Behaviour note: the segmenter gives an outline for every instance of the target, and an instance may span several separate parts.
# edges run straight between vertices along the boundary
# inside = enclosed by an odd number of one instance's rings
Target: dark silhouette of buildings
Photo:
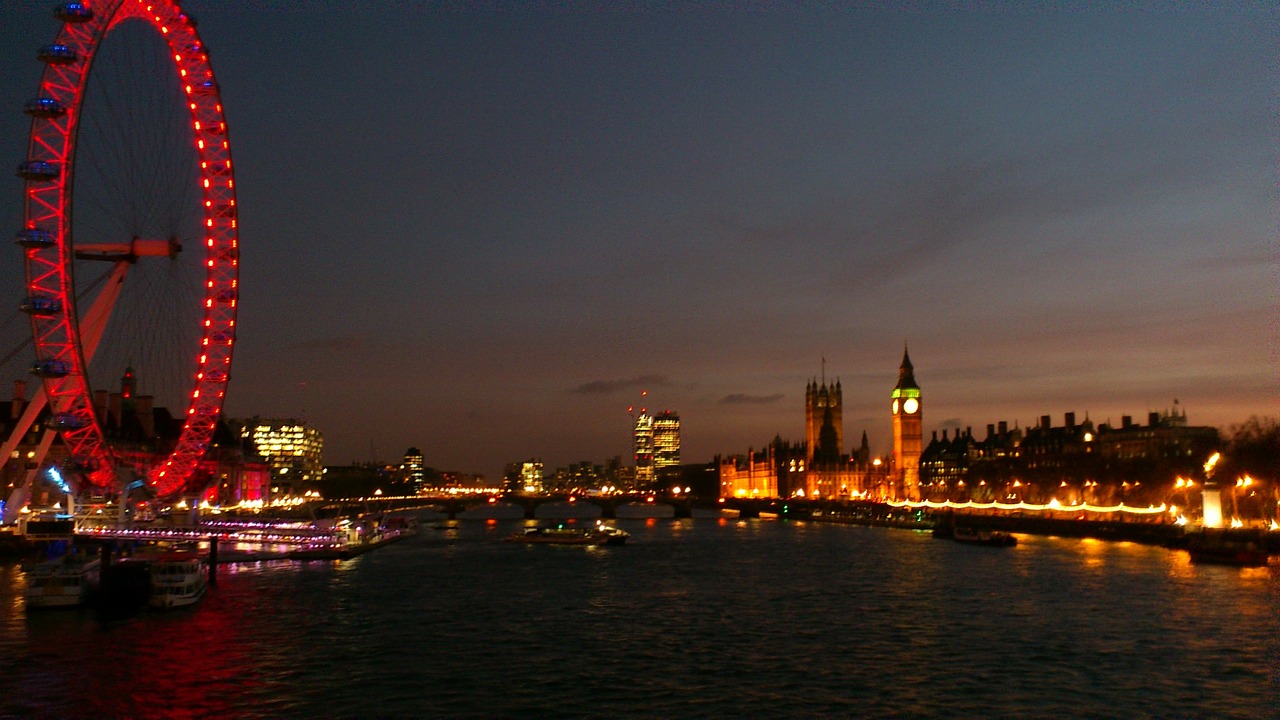
[[[1119,426],[1095,424],[1087,418],[1078,423],[1074,413],[1065,413],[1063,425],[1053,427],[1050,416],[1042,416],[1037,424],[1029,429],[1009,428],[1007,421],[988,425],[984,439],[975,438],[970,428],[933,435],[921,457],[922,496],[926,499],[1045,503],[1051,500],[1098,504],[1158,504],[1164,501],[1177,477],[1197,477],[1208,457],[1219,449],[1222,444],[1216,427],[1188,426],[1186,412],[1175,401],[1172,411],[1149,413],[1146,425],[1134,423],[1130,416],[1124,416]]]

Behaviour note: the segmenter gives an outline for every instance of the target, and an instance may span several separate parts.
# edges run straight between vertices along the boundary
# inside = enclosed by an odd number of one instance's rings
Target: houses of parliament
[[[971,429],[936,432],[926,444],[922,424],[924,399],[905,348],[897,380],[888,397],[892,429],[892,452],[886,457],[872,457],[865,431],[857,448],[844,451],[843,390],[840,381],[810,380],[805,391],[804,441],[792,444],[778,436],[761,449],[717,460],[721,497],[1018,502],[1044,503],[1159,504],[1174,490],[1175,477],[1193,478],[1222,443],[1217,428],[1189,425],[1186,412],[1175,400],[1171,410],[1149,413],[1145,424],[1125,415],[1117,425],[1077,419],[1075,412],[1064,413],[1062,426],[1055,426],[1047,414],[1025,429],[1002,422],[987,425],[986,438],[975,437]]]
[[[884,498],[899,499],[920,499],[920,460],[923,449],[922,411],[923,399],[908,352],[904,349],[898,380],[891,392],[889,409],[893,428],[893,454],[886,458],[872,457],[866,432],[862,432],[858,447],[844,452],[843,390],[839,379],[829,385],[824,378],[807,383],[805,394],[805,437],[802,443],[790,443],[779,436],[762,449],[751,449],[744,455],[719,458],[718,466],[722,497],[791,497],[815,499]]]

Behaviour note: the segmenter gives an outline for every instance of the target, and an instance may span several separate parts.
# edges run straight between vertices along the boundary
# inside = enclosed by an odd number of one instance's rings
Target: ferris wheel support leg
[[[111,275],[80,323],[81,343],[86,363],[91,362],[102,336],[109,317],[120,294],[130,263],[126,261],[117,261]]]
[[[91,361],[113,307],[118,298],[129,263],[118,262],[106,286],[95,299],[82,322],[82,329],[85,335],[84,348],[86,362]],[[35,423],[36,418],[48,403],[48,397],[42,384],[27,405],[10,435],[0,447],[0,464],[7,462]],[[46,430],[39,445],[30,459],[37,468],[27,473],[23,482],[14,492],[5,504],[3,523],[10,523],[16,520],[16,515],[29,498],[36,471],[46,458],[56,433],[51,430]]]

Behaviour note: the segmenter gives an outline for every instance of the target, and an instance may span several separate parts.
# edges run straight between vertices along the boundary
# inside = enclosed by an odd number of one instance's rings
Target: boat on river
[[[959,543],[997,547],[1011,547],[1017,545],[1017,539],[1009,533],[998,531],[975,530],[957,527],[953,530],[951,539]]]
[[[592,527],[579,527],[559,523],[555,525],[527,529],[523,532],[508,536],[507,541],[534,544],[595,545],[623,545],[630,534],[618,528],[600,523]]]
[[[339,517],[325,524],[329,535],[321,535],[309,542],[287,553],[288,558],[301,560],[319,560],[348,559],[401,539],[417,535],[418,527],[416,518],[408,515],[386,515],[375,513],[367,513],[352,517]]]
[[[74,607],[85,604],[99,586],[101,562],[98,558],[75,555],[68,555],[40,563],[30,568],[27,573],[26,603],[28,608]]]
[[[1188,537],[1186,548],[1193,563],[1226,565],[1240,567],[1263,567],[1269,563],[1269,552],[1251,540],[1232,538],[1222,534],[1210,534],[1201,532]]]
[[[148,599],[149,606],[166,609],[194,605],[204,596],[207,587],[206,565],[195,552],[172,552],[154,557],[150,563],[150,591]]]

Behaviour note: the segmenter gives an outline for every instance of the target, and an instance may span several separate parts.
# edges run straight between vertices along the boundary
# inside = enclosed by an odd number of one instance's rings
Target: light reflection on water
[[[815,523],[745,520],[619,521],[633,538],[622,548],[530,546],[501,542],[524,522],[461,522],[348,561],[248,564],[223,568],[216,587],[197,608],[101,623],[91,611],[24,613],[20,596],[24,581],[15,567],[0,568],[0,654],[14,670],[0,672],[0,708],[19,717],[478,717],[1050,717],[1273,717],[1277,685],[1277,568],[1239,569],[1191,565],[1184,554],[1146,546],[1023,536],[1015,549],[981,548],[934,540],[924,533]]]

